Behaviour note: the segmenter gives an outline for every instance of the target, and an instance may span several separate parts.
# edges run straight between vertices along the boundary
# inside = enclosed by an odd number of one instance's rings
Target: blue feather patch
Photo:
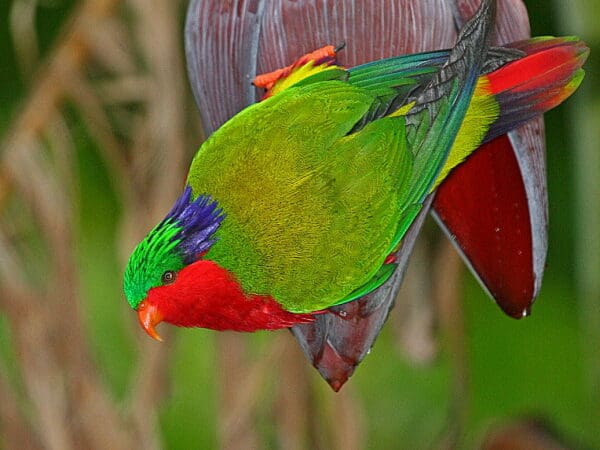
[[[173,237],[172,241],[178,241],[177,248],[183,259],[184,264],[189,264],[195,261],[214,244],[217,239],[213,236],[225,217],[222,209],[218,208],[218,203],[206,195],[200,195],[193,201],[192,196],[192,189],[187,185],[184,191],[165,218],[163,223],[171,223],[179,229]]]

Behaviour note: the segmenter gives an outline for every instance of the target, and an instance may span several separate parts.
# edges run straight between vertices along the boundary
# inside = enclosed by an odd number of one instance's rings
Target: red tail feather
[[[583,78],[585,72],[581,68],[590,52],[585,44],[577,38],[570,37],[564,38],[543,37],[511,44],[512,47],[525,52],[526,56],[503,66],[499,69],[487,75],[491,90],[500,107],[500,115],[490,128],[484,140],[486,142],[511,130],[530,119],[546,112],[561,103],[575,91]]]
[[[493,94],[511,89],[514,93],[539,89],[546,89],[552,86],[564,86],[568,84],[585,61],[589,52],[586,46],[580,41],[567,41],[565,45],[540,48],[533,46],[527,49],[534,52],[521,59],[508,64],[488,75]],[[552,44],[557,40],[553,39],[549,42]]]

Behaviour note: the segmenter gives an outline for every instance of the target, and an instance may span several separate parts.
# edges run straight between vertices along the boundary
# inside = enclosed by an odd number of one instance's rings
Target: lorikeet
[[[209,137],[198,151],[192,163],[184,192],[167,215],[134,250],[125,272],[124,293],[150,337],[159,338],[154,326],[162,320],[176,325],[245,331],[283,328],[314,320],[315,315],[331,306],[349,302],[379,287],[395,270],[392,255],[425,200],[451,170],[482,144],[559,104],[574,91],[582,80],[587,47],[576,38],[537,38],[500,49],[487,45],[495,13],[495,1],[485,1],[472,19],[463,27],[453,49],[386,59],[347,69],[331,64],[332,54],[319,52],[284,71],[256,81],[270,88],[268,99],[244,109]]]

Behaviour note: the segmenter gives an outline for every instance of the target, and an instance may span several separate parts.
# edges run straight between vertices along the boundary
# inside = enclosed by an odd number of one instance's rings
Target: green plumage
[[[135,309],[146,296],[151,288],[162,285],[161,277],[164,272],[170,270],[177,271],[184,267],[184,262],[182,258],[177,252],[173,251],[180,241],[175,237],[180,229],[175,223],[169,221],[158,225],[148,234],[147,238],[141,241],[129,262],[126,268],[124,290],[130,306]]]
[[[405,207],[402,196],[412,165],[412,155],[406,146],[404,118],[386,118],[371,123],[357,133],[346,135],[373,103],[374,97],[366,91],[338,81],[331,81],[287,90],[240,113],[206,141],[193,161],[188,181],[195,195],[209,193],[228,215],[217,232],[218,240],[206,256],[232,272],[247,292],[271,295],[288,310],[296,312],[316,311],[336,303],[377,274],[389,252]]]

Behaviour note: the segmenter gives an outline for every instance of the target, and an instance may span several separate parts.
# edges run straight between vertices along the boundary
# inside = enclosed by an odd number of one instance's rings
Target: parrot
[[[588,48],[578,37],[539,37],[501,47],[488,45],[496,11],[495,0],[485,0],[470,20],[461,29],[453,49],[398,56],[348,68],[335,64],[335,54],[342,48],[330,46],[308,54],[290,66],[256,78],[254,84],[267,89],[265,98],[238,113],[207,138],[194,155],[183,192],[163,219],[142,240],[132,252],[124,272],[124,292],[143,329],[154,339],[161,340],[155,326],[164,321],[176,326],[241,331],[274,330],[310,322],[331,307],[356,300],[381,286],[395,272],[394,254],[428,197],[454,168],[483,144],[560,104],[576,90],[583,78]]]

